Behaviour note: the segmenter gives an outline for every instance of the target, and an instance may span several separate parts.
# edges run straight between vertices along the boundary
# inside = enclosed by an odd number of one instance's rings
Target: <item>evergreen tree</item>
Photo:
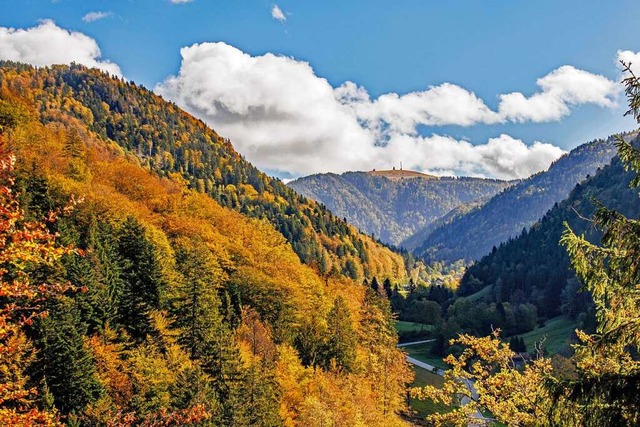
[[[373,278],[370,283],[370,287],[374,292],[379,293],[380,287],[380,286],[376,277],[373,277]]]
[[[200,359],[205,355],[207,346],[215,340],[215,336],[222,327],[222,317],[220,313],[220,301],[218,295],[218,290],[222,271],[210,252],[203,243],[197,244],[184,243],[176,250],[176,266],[183,277],[181,283],[172,291],[171,302],[171,310],[175,320],[175,325],[181,329],[181,336],[179,342],[190,352],[192,359]]]
[[[383,296],[387,298],[390,298],[392,295],[392,287],[391,280],[388,278],[386,278],[383,283]]]
[[[73,306],[71,301],[62,301],[50,310],[50,315],[38,322],[35,342],[37,350],[37,358],[33,368],[33,379],[47,388],[51,393],[56,408],[63,414],[80,413],[87,404],[97,399],[102,394],[102,389],[95,375],[95,368],[91,357],[84,347],[83,334],[77,329],[80,323],[78,310]]]
[[[163,285],[161,270],[153,245],[146,237],[144,228],[136,219],[129,217],[121,227],[118,240],[118,254],[122,261],[122,276],[124,288],[122,292],[118,309],[118,320],[127,330],[132,337],[139,341],[144,339],[146,335],[152,332],[151,322],[149,316],[151,311],[159,306],[160,291]]]
[[[581,415],[583,425],[603,426],[640,425],[640,396],[637,392],[640,384],[640,363],[635,356],[640,348],[640,295],[638,291],[640,274],[640,220],[629,218],[600,204],[593,219],[595,225],[604,229],[600,247],[573,233],[568,224],[562,238],[562,243],[569,253],[572,265],[585,287],[591,294],[595,304],[598,323],[595,335],[579,334],[582,343],[576,348],[578,379],[561,382],[555,389],[556,397],[566,397],[552,408],[560,414],[577,413]],[[617,142],[619,156],[629,170],[636,173],[629,186],[637,189],[640,185],[640,151],[620,137]],[[640,122],[640,80],[631,72],[630,65],[623,64],[629,76],[625,80],[630,109],[628,113]]]

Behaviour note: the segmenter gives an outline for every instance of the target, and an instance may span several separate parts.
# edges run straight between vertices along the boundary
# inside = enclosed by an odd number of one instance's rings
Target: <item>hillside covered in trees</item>
[[[360,284],[365,277],[400,279],[405,275],[402,258],[364,236],[323,208],[256,170],[233,151],[231,145],[201,123],[145,89],[79,66],[42,68],[4,62],[0,70],[0,346],[0,425],[176,426],[181,425],[245,426],[403,425],[398,414],[405,408],[405,384],[412,378],[396,342],[388,299]]]
[[[578,234],[596,244],[600,242],[601,234],[589,219],[600,204],[630,217],[640,216],[640,199],[628,184],[634,175],[626,170],[616,156],[611,163],[574,188],[567,199],[556,205],[538,222],[518,236],[502,244],[468,269],[462,279],[458,293],[462,295],[469,295],[487,286],[492,286],[488,299],[516,304],[527,302],[533,303],[542,319],[564,314],[575,319],[581,314],[592,308],[588,294],[580,293],[581,286],[570,266],[570,259],[565,249],[559,244],[566,223]]]
[[[292,181],[288,185],[300,193],[323,204],[337,216],[346,218],[351,223],[367,234],[372,234],[384,242],[397,245],[416,232],[423,229],[458,206],[489,198],[512,184],[512,183],[493,179],[422,176],[410,177],[402,179],[390,179],[377,172],[348,172],[341,175],[328,173],[309,176]]]
[[[251,217],[268,220],[287,240],[303,262],[316,267],[323,275],[346,274],[355,279],[384,275],[391,271],[395,277],[402,277],[405,267],[400,259],[378,245],[322,206],[297,194],[277,179],[270,177],[256,169],[236,152],[229,141],[173,104],[166,102],[149,90],[77,65],[37,69],[23,65],[2,62],[4,84],[19,93],[23,93],[39,111],[43,123],[56,122],[67,116],[78,120],[99,137],[114,143],[128,156],[134,156],[146,167],[164,177],[177,173],[185,180],[190,188],[209,195],[221,205]]]
[[[435,228],[414,252],[417,256],[429,261],[438,261],[453,262],[460,259],[471,261],[477,260],[491,251],[493,247],[519,234],[538,220],[555,204],[566,198],[575,185],[608,163],[615,154],[613,139],[597,140],[579,146],[553,163],[547,171],[539,173],[499,193],[485,204]]]

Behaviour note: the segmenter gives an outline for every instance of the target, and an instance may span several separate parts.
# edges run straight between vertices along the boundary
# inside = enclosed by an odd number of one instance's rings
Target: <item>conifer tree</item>
[[[32,377],[46,384],[52,395],[55,406],[62,414],[80,413],[87,404],[97,399],[103,391],[95,375],[95,369],[92,358],[85,348],[82,333],[77,328],[81,326],[79,313],[71,301],[62,301],[50,310],[50,315],[40,320],[37,324],[37,338],[35,342],[37,350],[37,356]]]
[[[30,379],[26,371],[34,356],[32,343],[25,334],[25,328],[44,315],[43,301],[68,289],[52,279],[45,283],[38,280],[36,269],[59,267],[60,257],[73,252],[73,248],[63,248],[57,244],[55,235],[49,232],[45,223],[41,221],[28,221],[24,212],[20,207],[15,193],[12,188],[14,184],[13,173],[14,158],[9,155],[3,133],[15,126],[19,120],[12,115],[12,110],[0,108],[0,292],[2,296],[0,307],[0,425],[23,426],[48,426],[59,425],[52,407],[48,405],[44,411],[35,405],[37,394],[35,388],[29,386]],[[56,215],[49,215],[51,222],[55,221]]]
[[[171,310],[175,320],[175,325],[181,329],[181,336],[179,341],[190,353],[192,359],[200,359],[205,355],[207,347],[215,340],[215,336],[222,327],[222,317],[220,313],[220,301],[218,295],[218,290],[222,274],[222,270],[202,242],[195,244],[184,242],[176,252],[176,266],[183,276],[183,280],[172,293],[171,302]]]
[[[393,292],[391,281],[389,278],[386,278],[383,283],[383,289],[384,297],[389,298],[392,296]]]
[[[118,246],[118,253],[122,261],[122,271],[123,289],[118,310],[118,318],[120,323],[125,326],[128,332],[134,339],[139,341],[144,339],[146,335],[152,332],[151,322],[149,316],[151,311],[159,306],[160,291],[163,286],[163,280],[159,263],[153,246],[150,241],[146,238],[145,229],[135,218],[129,217],[124,223],[119,231]]]
[[[577,380],[562,382],[554,389],[561,402],[553,408],[561,414],[572,412],[581,414],[581,424],[595,426],[640,425],[640,396],[637,391],[640,384],[640,361],[634,356],[640,348],[640,294],[638,290],[640,282],[640,219],[629,218],[600,204],[593,218],[594,224],[604,230],[600,246],[591,243],[582,236],[576,235],[567,224],[561,241],[569,253],[572,265],[584,286],[591,294],[596,307],[597,326],[595,334],[578,333],[582,344],[576,347],[576,359],[579,376]],[[636,174],[629,185],[633,188],[640,188],[640,150],[618,136],[617,143],[618,155],[627,168]],[[622,64],[629,76],[624,80],[630,108],[627,113],[640,122],[640,79],[633,74],[629,64]]]

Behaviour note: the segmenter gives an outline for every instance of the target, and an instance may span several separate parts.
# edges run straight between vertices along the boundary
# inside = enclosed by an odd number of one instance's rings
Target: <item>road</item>
[[[429,339],[427,340],[417,341],[405,343],[400,343],[396,346],[400,348],[403,347],[415,345],[426,343],[434,342],[436,340],[434,339]]]
[[[411,357],[407,355],[406,358],[407,362],[418,367],[429,371],[441,376],[443,376],[445,371],[442,369],[434,367],[434,366]],[[473,427],[485,425],[492,420],[487,418],[478,410],[474,416],[478,419],[469,422],[468,426]],[[471,393],[473,399],[477,401],[478,395],[472,380],[464,379],[464,381]],[[417,341],[413,342],[398,344],[397,347],[404,347],[436,341],[433,339],[429,340]],[[471,402],[471,398],[464,396],[460,400],[461,407]],[[478,424],[478,421],[483,422],[483,424]]]

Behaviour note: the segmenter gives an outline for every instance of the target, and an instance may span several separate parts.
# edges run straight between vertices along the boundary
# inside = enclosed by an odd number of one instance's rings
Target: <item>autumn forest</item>
[[[390,172],[315,175],[289,183],[261,171],[236,150],[234,142],[155,92],[120,76],[80,64],[41,66],[0,60],[0,426],[260,426],[267,427],[432,426],[640,426],[640,222],[640,144],[637,132],[625,132],[586,143],[554,160],[546,170],[518,179],[436,177],[429,175],[398,179]],[[628,116],[640,122],[640,81],[628,62],[622,62]]]

